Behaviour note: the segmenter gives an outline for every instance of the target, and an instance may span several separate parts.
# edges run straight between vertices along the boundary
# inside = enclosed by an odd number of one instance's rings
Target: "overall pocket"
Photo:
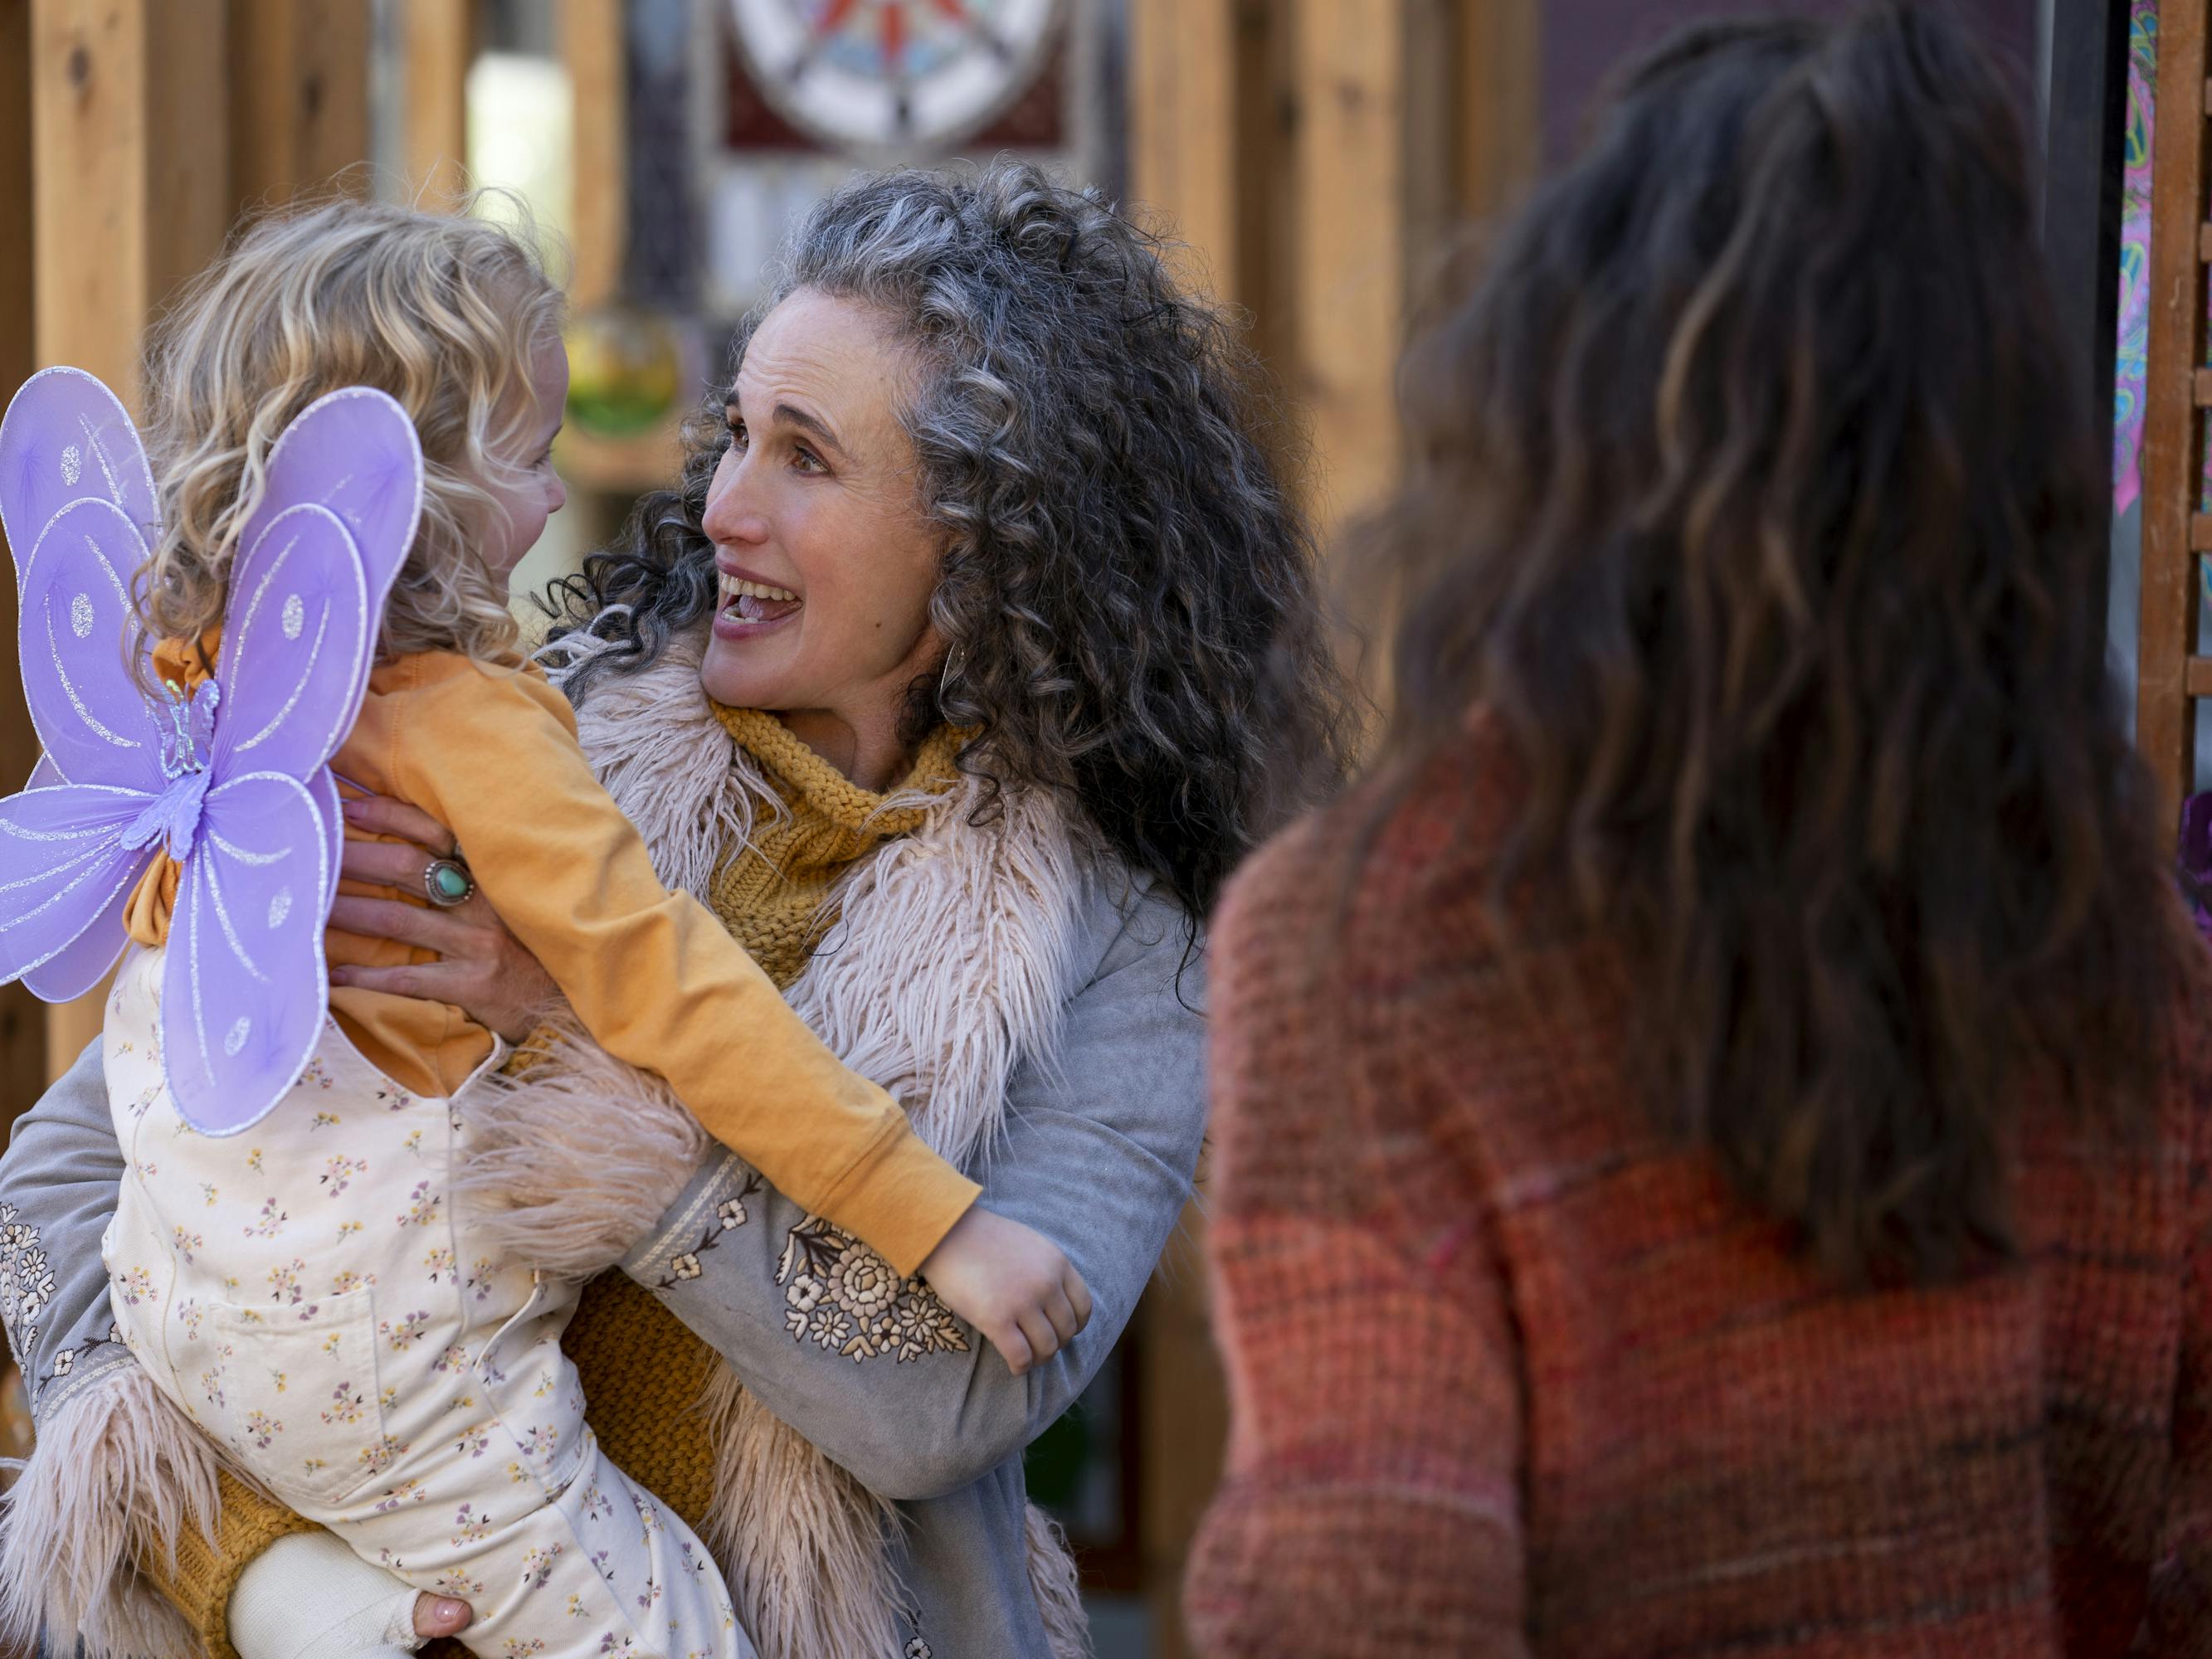
[[[237,1460],[281,1496],[302,1504],[334,1508],[389,1464],[395,1449],[386,1433],[378,1377],[374,1288],[366,1286],[300,1305],[253,1306],[210,1303],[205,1316],[220,1381],[220,1407],[225,1437]]]

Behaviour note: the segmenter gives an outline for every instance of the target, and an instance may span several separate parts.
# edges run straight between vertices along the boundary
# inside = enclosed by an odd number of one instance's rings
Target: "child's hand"
[[[1085,1283],[1058,1247],[1033,1230],[977,1206],[966,1212],[921,1266],[921,1274],[953,1313],[976,1328],[1000,1352],[1017,1376],[1050,1357],[1088,1323],[1091,1297]]]

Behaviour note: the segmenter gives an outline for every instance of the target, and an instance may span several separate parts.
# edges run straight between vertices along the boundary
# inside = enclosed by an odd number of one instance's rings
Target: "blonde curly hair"
[[[414,420],[423,452],[425,493],[417,535],[386,606],[378,647],[385,659],[434,648],[492,659],[511,652],[519,635],[503,586],[472,550],[501,507],[485,486],[519,478],[521,469],[505,459],[532,414],[529,380],[532,356],[560,331],[563,295],[526,237],[469,213],[440,215],[346,198],[256,220],[156,323],[149,348],[149,444],[161,515],[160,535],[137,586],[149,636],[196,640],[220,623],[238,540],[264,495],[268,453],[288,423],[319,397],[346,386],[369,386],[392,395]]]

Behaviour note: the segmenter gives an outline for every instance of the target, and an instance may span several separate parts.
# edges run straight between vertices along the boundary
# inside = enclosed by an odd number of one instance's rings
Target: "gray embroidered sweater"
[[[1055,1065],[1024,1064],[1009,1088],[1005,1133],[989,1158],[983,1202],[1054,1239],[1083,1274],[1095,1298],[1091,1326],[1050,1361],[1017,1379],[989,1346],[858,1364],[792,1332],[777,1259],[802,1213],[771,1189],[746,1199],[747,1224],[724,1228],[717,1212],[754,1179],[744,1163],[717,1148],[665,1215],[621,1266],[717,1350],[763,1403],[877,1493],[897,1501],[908,1521],[898,1571],[915,1602],[908,1659],[1047,1659],[1046,1636],[1027,1577],[1022,1450],[1075,1401],[1120,1336],[1190,1192],[1204,1126],[1202,966],[1185,958],[1181,912],[1158,896],[1094,891],[1082,915],[1079,959],[1094,965],[1069,1003]],[[123,1171],[95,1044],[15,1127],[0,1167],[0,1312],[19,1348],[38,1421],[49,1420],[81,1387],[131,1358],[113,1340],[100,1244]]]

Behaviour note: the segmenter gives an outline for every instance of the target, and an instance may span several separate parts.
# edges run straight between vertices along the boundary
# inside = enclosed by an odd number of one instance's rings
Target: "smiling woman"
[[[1032,167],[1000,162],[967,181],[910,172],[861,179],[831,199],[798,234],[768,303],[739,330],[726,398],[693,425],[682,489],[647,497],[622,540],[560,587],[557,614],[610,646],[578,662],[568,684],[580,702],[604,674],[659,654],[672,637],[729,608],[720,584],[727,575],[799,594],[801,608],[772,635],[716,629],[703,678],[718,699],[773,708],[832,760],[847,756],[870,778],[945,722],[966,734],[959,763],[986,791],[1041,791],[1078,805],[1077,820],[1199,918],[1262,824],[1329,787],[1340,772],[1352,723],[1312,585],[1315,545],[1269,458],[1298,448],[1257,367],[1224,319],[1174,288],[1150,235],[1091,197],[1060,189]]]
[[[908,687],[945,653],[927,607],[939,577],[940,534],[915,512],[914,446],[897,420],[893,398],[912,372],[886,313],[871,305],[808,289],[793,294],[767,315],[750,339],[724,408],[728,441],[710,483],[702,528],[714,542],[722,590],[700,678],[709,695],[724,704],[776,709],[786,726],[865,788],[885,787],[902,752],[900,717]]]

